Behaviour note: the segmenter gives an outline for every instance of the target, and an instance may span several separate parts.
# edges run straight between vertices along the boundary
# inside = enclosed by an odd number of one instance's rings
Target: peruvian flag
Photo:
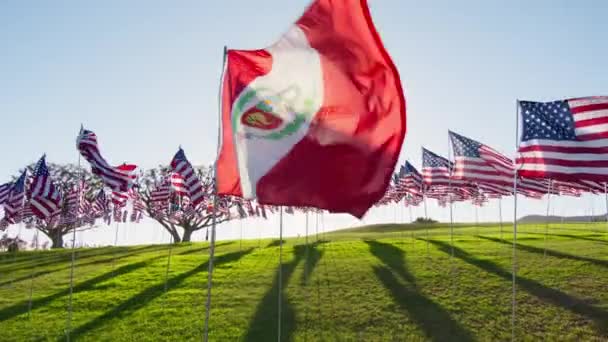
[[[365,0],[316,0],[303,15],[276,43],[265,49],[248,51],[231,49],[227,52],[222,91],[221,144],[217,162],[217,185],[219,194],[239,196],[249,199],[256,198],[262,204],[293,206],[309,206],[336,212],[347,212],[360,218],[383,195],[390,181],[405,135],[405,102],[398,72],[385,49],[374,26]]]

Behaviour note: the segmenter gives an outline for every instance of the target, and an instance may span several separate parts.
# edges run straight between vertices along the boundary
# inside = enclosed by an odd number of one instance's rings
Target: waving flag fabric
[[[45,156],[43,156],[38,162],[34,171],[33,181],[30,188],[31,193],[30,204],[33,213],[38,217],[42,219],[47,219],[59,213],[62,200],[61,194],[59,190],[52,181],[49,171],[46,165]]]
[[[201,181],[197,175],[194,169],[186,157],[184,151],[180,148],[171,162],[171,166],[174,172],[178,174],[182,179],[179,188],[185,190],[189,196],[191,205],[196,208],[205,199]],[[174,190],[176,184],[173,177],[170,180]]]
[[[478,183],[492,184],[498,187],[512,188],[513,184],[513,164],[511,160],[489,147],[474,140],[450,131],[449,135],[452,145],[455,163],[453,174],[453,178],[468,180]]]
[[[93,173],[99,176],[103,181],[105,185],[114,191],[127,192],[132,185],[136,177],[133,171],[138,167],[135,165],[123,164],[116,167],[112,166],[102,157],[98,147],[97,139],[96,135],[92,131],[81,129],[80,133],[77,139],[77,147],[83,157],[90,163]]]
[[[453,166],[451,162],[445,158],[438,155],[425,148],[422,148],[422,156],[423,162],[422,171],[423,181],[426,186],[447,186],[450,182],[450,168]]]
[[[176,173],[172,173],[170,177],[171,183],[171,187],[173,191],[174,192],[180,196],[186,196],[188,195],[188,191],[185,185],[184,179],[180,174]]]
[[[8,198],[9,193],[12,185],[12,183],[8,183],[0,185],[0,206],[1,206],[5,203]]]
[[[4,207],[5,212],[5,216],[9,223],[17,223],[21,221],[23,215],[20,215],[24,208],[25,190],[25,185],[27,173],[26,169],[17,180],[12,184],[6,201]]]
[[[543,103],[539,102],[521,101],[520,105],[523,130],[519,150],[519,156],[516,161],[519,174],[525,177],[567,180],[591,180],[604,182],[608,180],[608,96],[598,96],[561,100]]]
[[[150,199],[154,204],[154,206],[159,206],[165,208],[170,198],[171,191],[170,180],[165,179],[150,192]]]
[[[97,215],[98,215],[102,216],[108,212],[109,206],[107,198],[104,190],[102,189],[101,189],[96,196],[93,202],[93,209]]]
[[[398,186],[403,188],[404,191],[413,195],[418,196],[422,195],[423,183],[423,177],[413,165],[407,160],[404,165],[401,167],[398,182]]]
[[[222,112],[222,143],[217,162],[218,190],[220,194],[240,196],[250,199],[257,198],[260,203],[290,206],[311,206],[337,212],[346,212],[361,217],[371,205],[382,197],[389,183],[405,134],[405,103],[398,73],[382,44],[372,22],[366,0],[344,1],[316,0],[303,15],[276,43],[265,49],[248,51],[229,49],[223,81]]]

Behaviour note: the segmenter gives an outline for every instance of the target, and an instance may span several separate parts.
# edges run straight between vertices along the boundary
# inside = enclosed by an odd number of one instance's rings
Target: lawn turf
[[[448,226],[376,225],[311,236],[308,247],[303,237],[285,239],[282,262],[279,268],[279,242],[274,240],[219,241],[217,248],[209,340],[218,341],[276,341],[279,289],[281,293],[282,341],[474,341],[511,340],[512,268],[512,226],[483,223],[479,226],[456,225],[451,238]],[[202,340],[209,246],[203,242],[174,245],[158,245],[77,249],[70,334],[72,341],[179,341]],[[546,225],[520,225],[518,231],[516,336],[518,340],[608,340],[608,240],[606,223],[552,224],[546,232]],[[57,341],[66,339],[71,253],[68,249],[53,251],[0,253],[0,325],[3,341]]]

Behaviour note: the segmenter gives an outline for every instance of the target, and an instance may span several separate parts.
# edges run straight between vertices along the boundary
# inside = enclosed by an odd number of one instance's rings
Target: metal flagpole
[[[33,295],[34,272],[35,268],[36,267],[32,267],[32,270],[30,280],[30,289],[28,305],[28,315],[31,320],[32,299]],[[38,247],[39,231],[40,230],[36,229],[35,238],[35,249],[36,253],[38,251]]]
[[[478,211],[479,207],[478,205],[474,205],[475,213],[475,221],[476,235],[479,235],[479,222]]]
[[[305,208],[305,245],[306,243],[305,252],[304,273],[303,275],[304,279],[306,303],[305,310],[305,333],[304,331],[305,340],[307,340],[308,328],[307,330],[308,320],[308,304],[309,300],[308,281],[308,270],[309,248],[308,230],[309,226],[309,212],[308,208]]]
[[[174,239],[172,234],[170,234],[170,243],[167,260],[166,271],[165,277],[164,292],[166,293],[168,289],[168,280],[170,269],[171,259],[172,255],[172,251],[174,243]]]
[[[548,237],[549,223],[550,203],[551,203],[552,182],[551,178],[550,180],[549,178],[548,186],[547,205],[545,223],[544,245],[544,250],[543,257],[546,257],[547,241]]]
[[[316,238],[317,243],[319,240],[319,213],[318,208],[315,212],[316,214],[315,222]]]
[[[608,224],[608,187],[607,183],[604,183],[605,196],[606,212],[606,220]]]
[[[281,327],[282,291],[282,257],[283,235],[283,208],[281,205],[279,208],[279,242],[279,252],[278,287],[278,322],[277,331],[278,341],[281,342]]]
[[[112,277],[114,277],[115,265],[117,249],[117,244],[119,228],[119,221],[116,221],[115,228],[115,237],[113,246],[114,246],[113,256],[112,263]],[[122,217],[122,215],[119,216]]]
[[[207,288],[206,309],[204,327],[203,341],[208,342],[208,333],[211,301],[212,279],[213,266],[215,249],[216,229],[216,219],[218,200],[217,171],[217,159],[214,166],[213,199],[211,237],[209,250],[208,271]],[[218,157],[221,144],[221,133],[222,111],[222,101],[223,79],[226,67],[227,47],[224,45],[223,56],[223,61],[222,74],[220,78],[220,84],[218,98]]]
[[[412,205],[408,206],[409,212],[409,222],[411,223],[413,222],[412,213],[412,206],[410,206]]]
[[[454,249],[453,228],[453,201],[452,190],[453,192],[452,185],[452,174],[453,170],[450,164],[448,164],[448,193],[450,220],[450,243],[451,255],[450,255],[452,262],[454,257]],[[448,134],[448,162],[450,161],[450,157],[453,151],[452,150],[450,142],[450,134]]]
[[[71,328],[72,314],[73,308],[72,304],[73,294],[74,271],[75,259],[75,249],[76,231],[76,227],[74,227],[72,237],[71,256],[70,277],[70,281],[68,303],[68,315],[66,325],[66,341],[69,342],[70,340]],[[79,190],[79,204],[78,209],[81,205],[83,186],[84,174],[81,168],[81,156],[79,152],[78,157],[78,167],[81,174],[81,182],[79,182],[80,189]],[[81,133],[84,127],[81,124]]]
[[[502,210],[502,199],[500,196],[498,200],[499,208],[499,216],[500,234],[500,238],[502,241],[503,237],[503,227]]]
[[[174,242],[174,239],[173,234],[170,234],[170,244],[168,254],[168,255],[165,278],[164,291],[166,293],[168,289],[168,280],[170,269],[170,263],[172,254],[172,250]],[[171,203],[169,203],[168,206],[168,211],[170,214],[171,210]],[[177,199],[181,201],[181,196]],[[180,205],[181,208],[181,203]]]
[[[239,220],[240,226],[240,237],[239,252],[243,251],[242,250],[243,233],[243,224],[242,220]]]
[[[516,314],[516,294],[517,260],[516,248],[517,244],[517,179],[517,168],[514,173],[513,188],[514,203],[513,220],[514,218],[513,227],[512,261],[512,309],[511,326],[512,330],[511,335],[511,340],[515,342]],[[516,119],[515,142],[516,154],[519,146],[519,100],[516,100]]]
[[[424,192],[423,196],[424,208],[424,212],[425,218],[428,218],[427,209],[427,199],[426,192]]]

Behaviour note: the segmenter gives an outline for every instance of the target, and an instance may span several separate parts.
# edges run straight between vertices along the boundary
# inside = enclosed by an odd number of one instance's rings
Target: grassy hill
[[[312,236],[309,249],[302,239],[288,239],[283,247],[282,334],[284,341],[354,340],[365,341],[431,340],[436,341],[511,340],[511,227],[505,227],[502,235],[498,225],[456,227],[452,259],[449,230],[444,224],[430,228],[406,225],[383,225]],[[77,250],[71,340],[94,341],[200,341],[203,324],[206,289],[208,246],[202,242],[175,246],[157,245]],[[520,339],[575,340],[600,340],[608,338],[608,244],[606,224],[553,224],[545,241],[545,225],[520,225],[518,252],[517,335]],[[213,341],[276,341],[279,252],[278,242],[270,240],[218,242],[210,336]],[[71,255],[69,250],[0,254],[0,324],[3,341],[65,341]],[[31,312],[29,308],[30,287],[32,297]],[[167,273],[169,252],[172,257]]]

